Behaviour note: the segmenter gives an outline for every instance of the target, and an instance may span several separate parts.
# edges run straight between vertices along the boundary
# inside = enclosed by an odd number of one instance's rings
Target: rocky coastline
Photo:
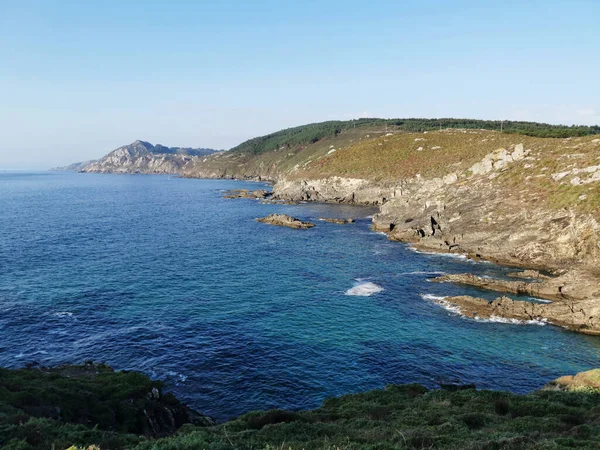
[[[233,150],[193,159],[178,169],[182,177],[238,179],[273,183],[272,193],[262,190],[242,190],[225,194],[229,198],[252,198],[271,203],[320,202],[378,206],[380,211],[372,218],[372,229],[386,234],[390,240],[406,243],[420,251],[460,254],[475,260],[487,261],[528,271],[537,270],[545,274],[527,282],[506,283],[502,280],[477,280],[469,276],[446,280],[503,293],[531,292],[532,296],[552,301],[553,305],[540,311],[545,319],[573,330],[593,334],[600,334],[600,219],[596,186],[600,180],[600,140],[594,136],[547,140],[480,130],[447,129],[438,132],[376,135],[349,134],[352,139],[340,137],[344,145],[326,145],[319,142],[294,150],[284,146],[272,151],[252,155]],[[578,315],[564,313],[564,308],[579,311]],[[502,308],[494,313],[505,314]]]
[[[491,303],[483,299],[454,298],[453,302],[461,306],[467,316],[488,317],[492,315],[508,319],[528,320],[533,316],[578,332],[600,335],[600,225],[593,214],[579,213],[570,209],[552,210],[501,189],[489,182],[514,165],[526,164],[530,153],[521,143],[507,150],[501,149],[486,156],[464,173],[452,173],[440,178],[426,179],[418,177],[393,184],[374,181],[345,178],[279,180],[274,184],[273,197],[287,200],[327,202],[379,206],[379,213],[373,217],[372,229],[387,234],[390,240],[406,243],[421,251],[460,254],[469,258],[524,269],[524,274],[512,274],[526,279],[534,273],[536,280],[511,282],[497,279],[481,279],[468,274],[452,276],[436,280],[464,284],[501,293],[526,294],[553,302],[542,307],[528,301],[514,301],[506,298]],[[540,276],[539,271],[550,274]]]

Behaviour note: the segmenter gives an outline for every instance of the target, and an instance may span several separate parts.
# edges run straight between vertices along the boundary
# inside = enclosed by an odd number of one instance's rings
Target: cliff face
[[[135,173],[158,174],[180,174],[187,165],[197,159],[213,154],[217,150],[170,147],[163,146],[159,144],[155,146],[147,142],[138,140],[131,144],[119,148],[115,150],[98,160],[75,164],[55,170],[62,170],[92,173]]]

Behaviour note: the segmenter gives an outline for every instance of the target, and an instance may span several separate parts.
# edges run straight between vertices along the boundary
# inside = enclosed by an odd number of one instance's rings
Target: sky
[[[247,139],[293,126],[327,120],[366,117],[448,117],[528,120],[567,124],[600,124],[600,24],[600,0],[495,1],[471,0],[416,0],[190,1],[126,0],[84,1],[0,0],[0,169],[42,169],[100,157],[115,148],[139,139],[171,146],[229,148]]]

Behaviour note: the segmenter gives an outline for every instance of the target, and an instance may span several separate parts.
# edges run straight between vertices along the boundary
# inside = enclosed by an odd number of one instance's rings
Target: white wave
[[[453,314],[462,315],[460,308],[456,305],[449,302],[444,299],[448,298],[444,296],[439,296],[431,294],[419,294],[423,299],[434,302],[440,306]]]
[[[375,284],[371,282],[362,282],[361,283],[359,279],[359,284],[355,285],[353,288],[349,289],[345,292],[345,295],[354,296],[370,296],[377,293],[384,291],[384,288]]]
[[[500,323],[507,324],[528,325],[532,325],[545,326],[548,322],[546,318],[540,319],[525,320],[513,319],[505,318],[491,315],[488,319],[480,318],[475,317],[475,320],[482,322]]]
[[[72,312],[64,311],[62,312],[58,312],[54,313],[54,316],[59,317],[72,317],[73,315],[73,313]]]
[[[535,297],[527,297],[527,301],[529,301],[541,303],[548,304],[552,303],[552,301],[550,300],[542,299]]]
[[[178,372],[172,371],[167,371],[166,373],[167,375],[177,379],[179,383],[180,382],[184,382],[187,380],[187,376]]]
[[[43,350],[39,350],[29,353],[20,352],[19,354],[15,355],[15,358],[20,359],[24,357],[32,357],[36,355],[47,355],[48,353],[47,351]]]
[[[434,252],[430,252],[417,249],[416,248],[412,246],[408,246],[408,250],[409,249],[414,252],[419,254],[448,257],[456,259],[466,260],[468,259],[466,255],[462,254],[454,253]]]

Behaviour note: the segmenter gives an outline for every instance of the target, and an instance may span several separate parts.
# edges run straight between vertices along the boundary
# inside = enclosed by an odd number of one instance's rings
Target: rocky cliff
[[[198,159],[214,154],[216,150],[203,148],[197,149],[189,148],[167,147],[159,144],[153,145],[145,141],[137,140],[131,144],[120,147],[100,159],[86,162],[73,164],[68,167],[53,169],[91,173],[136,173],[159,174],[180,174],[186,166]]]

